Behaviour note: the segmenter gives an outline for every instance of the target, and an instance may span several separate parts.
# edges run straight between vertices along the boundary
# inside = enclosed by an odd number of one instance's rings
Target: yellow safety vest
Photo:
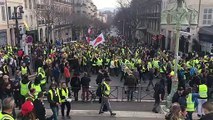
[[[33,89],[35,89],[35,94],[34,94],[37,99],[38,93],[42,91],[40,84],[36,85],[33,83],[31,87]]]
[[[152,69],[152,63],[150,62],[148,62],[148,70]]]
[[[204,84],[200,85],[199,86],[199,94],[200,98],[207,98],[208,96],[207,95],[208,89],[206,85]]]
[[[42,72],[38,73],[39,76],[40,74],[42,78],[41,82],[42,86],[44,84],[46,84],[46,78],[45,73],[40,73]]]
[[[61,102],[65,102],[66,99],[66,97],[67,99],[69,95],[69,91],[67,87],[64,91],[63,87],[61,90],[62,97],[63,95],[65,98],[65,99],[61,99]]]
[[[11,116],[7,114],[2,114],[2,112],[0,112],[0,120],[13,120],[15,119]]]
[[[21,86],[20,93],[21,95],[26,96],[28,93],[29,92],[29,88],[28,87],[30,82],[29,82],[25,84],[23,84],[20,80],[20,88]]]
[[[105,95],[109,96],[110,95],[110,91],[111,89],[109,85],[104,81],[103,83],[106,87],[106,89],[107,90],[103,91]]]
[[[27,73],[27,67],[21,67],[21,73],[22,75],[26,75]]]
[[[96,63],[98,65],[96,66],[101,66],[102,64],[102,59],[99,58]]]
[[[4,65],[3,68],[4,72],[7,72],[8,68],[7,65]]]
[[[59,98],[59,103],[61,101],[59,91],[58,87],[56,90],[56,94]],[[50,97],[53,102],[53,90],[49,90]]]
[[[195,104],[192,99],[192,93],[190,93],[187,98],[186,100],[187,104],[186,111],[192,112],[195,111]]]

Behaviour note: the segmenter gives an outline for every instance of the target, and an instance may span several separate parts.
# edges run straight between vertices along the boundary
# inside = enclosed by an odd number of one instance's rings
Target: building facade
[[[195,19],[197,19],[197,25],[193,25],[181,26],[180,39],[180,45],[179,50],[182,52],[187,52],[195,50],[194,47],[195,43],[199,43],[201,45],[201,49],[203,49],[207,47],[205,42],[202,42],[202,40],[199,40],[199,35],[198,33],[200,28],[205,26],[209,26],[213,25],[213,9],[212,11],[213,5],[213,1],[209,0],[185,0],[187,7],[192,10],[193,9],[197,11],[198,15]],[[175,47],[175,26],[173,25],[161,25],[161,34],[165,35],[166,39],[165,44],[165,48],[168,50],[174,51]],[[162,12],[169,9],[176,4],[176,0],[162,0]]]
[[[20,6],[21,6],[23,2],[19,0],[1,0],[0,3],[0,45],[4,45],[8,44],[12,45],[16,45],[18,42],[15,35],[16,33],[16,28],[14,16],[14,11],[15,7]],[[19,13],[17,17],[19,18],[18,20],[19,26],[17,27],[22,28],[23,28],[23,15]],[[18,10],[17,12],[19,12]]]
[[[73,9],[72,0],[39,0],[36,2],[36,6],[38,7],[35,8],[37,21],[37,27],[38,31],[39,41],[54,42],[52,41],[59,40],[68,41],[71,39],[72,35],[72,31],[71,18],[73,13]]]
[[[143,31],[145,43],[155,45],[160,45],[159,41],[157,40],[160,33],[160,24],[161,4],[161,0],[148,0],[144,2],[143,6],[142,6],[144,10],[142,11],[140,11],[141,17],[141,25],[140,30],[142,30]]]
[[[89,19],[95,19],[97,15],[97,8],[94,4],[92,0],[72,0],[74,7],[74,12],[78,14],[86,15]]]

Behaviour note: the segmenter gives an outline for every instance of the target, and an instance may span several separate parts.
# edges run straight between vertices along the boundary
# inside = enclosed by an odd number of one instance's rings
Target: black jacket
[[[72,88],[73,91],[76,91],[77,89],[77,91],[81,89],[81,82],[79,77],[75,76],[73,77],[72,78],[70,84]]]
[[[124,85],[128,86],[129,87],[135,87],[137,83],[137,81],[134,75],[128,75],[125,80]]]
[[[53,99],[51,99],[51,96],[49,91],[47,97],[49,104],[50,102],[50,106],[54,106],[53,107],[58,105],[55,104],[60,102],[59,99],[59,95],[55,93],[58,93],[56,92],[55,92],[51,89],[53,92]]]
[[[178,102],[178,101],[181,96],[182,95],[177,94],[179,93],[177,91],[172,98],[172,103]]]
[[[46,119],[45,114],[46,116],[46,111],[44,105],[44,104],[41,100],[37,99],[32,103],[34,104],[34,108],[36,116],[39,120],[45,120]]]
[[[91,79],[88,77],[82,77],[81,79],[81,83],[82,87],[90,88],[89,87]]]

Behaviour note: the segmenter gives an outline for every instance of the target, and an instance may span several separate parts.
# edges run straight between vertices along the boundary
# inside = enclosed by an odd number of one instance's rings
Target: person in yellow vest
[[[98,70],[102,69],[103,65],[103,59],[100,57],[98,57],[96,63],[97,67],[96,65],[96,71],[100,71]]]
[[[7,97],[9,98],[5,98],[2,103],[2,111],[0,113],[0,120],[14,120],[13,116],[12,118],[13,111],[15,107],[15,100],[11,97]]]
[[[41,67],[38,68],[38,74],[37,72],[38,79],[40,80],[41,88],[42,86],[42,91],[46,90],[45,89],[46,81],[46,75],[44,69]]]
[[[153,66],[151,62],[151,60],[149,60],[147,64],[148,74],[149,78],[149,82],[147,87],[146,90],[147,91],[149,91],[149,87],[151,84],[154,89],[154,85],[153,81],[154,77]]]
[[[3,75],[8,75],[9,77],[9,70],[8,66],[6,62],[4,62],[2,68]]]
[[[24,103],[27,96],[31,88],[31,83],[28,78],[28,76],[26,76],[23,78],[22,79],[20,82],[20,88],[21,100],[21,104],[23,104]]]
[[[204,116],[204,110],[203,112],[202,106],[206,101],[207,103],[208,94],[207,96],[208,90],[207,85],[204,83],[206,83],[205,80],[201,80],[201,84],[198,86],[199,92],[198,90],[199,95],[198,102],[198,115],[200,118],[203,114]]]
[[[70,104],[71,100],[70,98],[71,94],[71,93],[65,82],[64,82],[62,83],[61,84],[61,89],[59,91],[61,102],[61,109],[62,119],[65,119],[64,113],[65,109],[65,105],[67,107],[66,118],[69,119],[71,118],[69,114],[70,114],[71,106],[71,102]]]
[[[24,76],[28,76],[29,72],[28,68],[24,62],[20,69],[21,73],[22,78]]]
[[[102,84],[101,90],[102,94],[102,99],[101,106],[99,112],[99,114],[102,114],[103,112],[103,108],[105,104],[106,106],[108,111],[110,112],[111,116],[115,116],[116,114],[117,113],[113,113],[111,107],[109,100],[110,92],[111,88],[110,85],[110,81],[112,81],[108,78],[106,78]]]
[[[35,94],[34,92],[35,98],[35,100],[38,96],[38,93],[42,91],[40,81],[37,76],[34,81],[35,82],[31,84],[31,89],[35,89]]]
[[[188,88],[187,91],[188,95],[186,95],[186,107],[187,115],[188,119],[186,120],[193,120],[193,116],[192,118],[193,112],[195,112],[196,106],[196,100],[198,96],[197,93],[192,93],[192,88]]]
[[[52,82],[50,86],[50,88],[48,92],[47,98],[49,103],[50,103],[50,107],[53,113],[53,115],[49,118],[52,120],[58,120],[59,110],[60,101],[61,101],[60,99],[59,88],[58,88],[56,83]]]

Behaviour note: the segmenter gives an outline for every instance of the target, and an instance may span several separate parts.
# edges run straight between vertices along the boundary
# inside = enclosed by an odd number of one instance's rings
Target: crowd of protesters
[[[155,101],[153,112],[157,113],[161,101],[165,98],[165,94],[170,94],[174,77],[174,69],[175,63],[173,53],[166,51],[162,51],[151,46],[146,46],[146,45],[137,47],[125,46],[118,46],[107,44],[94,48],[83,42],[77,42],[70,44],[66,44],[59,46],[52,44],[37,44],[32,47],[31,55],[25,55],[24,51],[11,46],[3,47],[0,53],[0,65],[1,69],[0,74],[0,87],[2,92],[0,93],[1,101],[9,103],[14,102],[19,109],[21,109],[21,113],[16,115],[14,107],[12,110],[10,115],[15,118],[20,118],[29,117],[32,119],[47,119],[45,116],[45,109],[43,103],[44,96],[46,96],[53,114],[49,119],[58,120],[58,115],[59,107],[61,107],[62,119],[70,118],[71,104],[70,106],[72,92],[74,95],[74,100],[79,101],[79,92],[82,88],[82,101],[89,101],[89,96],[90,76],[95,73],[97,76],[96,82],[98,86],[97,95],[100,96],[100,102],[107,101],[109,100],[104,98],[101,99],[101,96],[105,96],[109,97],[107,79],[109,82],[109,76],[118,76],[126,88],[127,100],[132,102],[133,98],[133,94],[137,87],[145,82],[149,82],[145,91],[149,91],[151,86],[155,91],[154,95]],[[187,111],[186,119],[192,120],[192,114],[197,108],[199,118],[206,114],[203,110],[202,106],[210,112],[212,108],[205,108],[205,104],[209,104],[211,103],[206,103],[208,98],[208,88],[212,88],[213,78],[213,59],[210,55],[200,56],[194,52],[179,57],[178,68],[178,90],[173,97],[172,102],[176,104],[172,106],[171,111],[174,109],[171,116],[174,117],[178,116],[180,112]],[[160,79],[155,85],[154,83],[154,79]],[[67,106],[67,112],[65,115],[64,110]],[[105,89],[107,93],[102,93],[103,89]],[[104,104],[102,104],[101,109],[104,109]],[[100,110],[101,114],[104,110]],[[113,116],[115,114],[110,111]],[[13,97],[14,101],[10,98]],[[105,87],[102,87],[104,83]]]

